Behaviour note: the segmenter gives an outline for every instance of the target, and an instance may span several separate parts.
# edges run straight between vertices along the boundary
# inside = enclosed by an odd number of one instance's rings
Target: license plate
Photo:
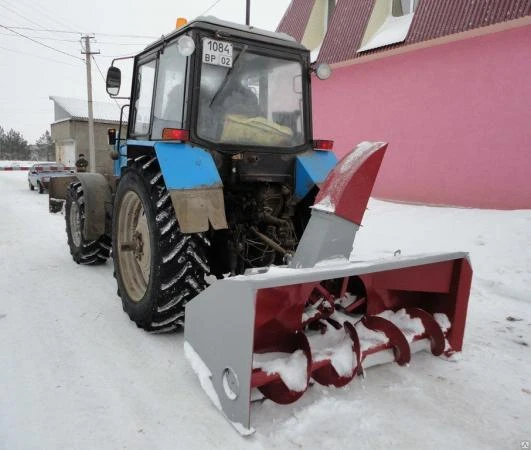
[[[232,67],[233,44],[231,43],[205,38],[203,41],[203,46],[202,59],[203,63],[222,66],[227,67]]]

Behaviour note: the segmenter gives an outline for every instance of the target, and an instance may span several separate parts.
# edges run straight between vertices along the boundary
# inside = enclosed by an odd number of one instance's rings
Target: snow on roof
[[[50,100],[54,101],[55,107],[55,114],[54,121],[56,122],[70,118],[77,119],[88,120],[88,105],[87,100],[55,96],[49,96]],[[119,122],[120,116],[120,107],[115,103],[93,101],[93,116],[95,121],[110,122]]]
[[[413,13],[399,16],[400,17],[389,16],[382,25],[368,42],[357,50],[358,53],[397,43],[403,42],[406,38],[413,19]]]
[[[379,31],[391,32],[391,40],[397,39],[395,43],[358,52],[375,4],[381,0],[338,0],[332,16],[317,59],[318,62],[336,63],[366,56],[368,54],[387,51],[398,46],[405,46],[443,37],[525,17],[531,15],[531,0],[425,0],[419,1],[409,30],[403,40],[398,32],[406,29],[401,25]],[[276,30],[292,35],[301,42],[308,24],[316,0],[292,0]]]

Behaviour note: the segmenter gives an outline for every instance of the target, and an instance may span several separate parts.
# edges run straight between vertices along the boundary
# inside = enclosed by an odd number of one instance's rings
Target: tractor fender
[[[87,240],[95,240],[100,238],[106,232],[106,205],[112,204],[112,192],[108,180],[102,174],[96,173],[77,173],[76,178],[81,182],[84,195],[85,208],[84,235]]]
[[[156,142],[154,146],[166,187],[170,194],[171,199],[180,228],[182,233],[194,233],[207,231],[211,225],[215,230],[228,228],[225,211],[222,181],[211,154],[207,151],[201,148],[193,146],[187,143],[169,142]]]

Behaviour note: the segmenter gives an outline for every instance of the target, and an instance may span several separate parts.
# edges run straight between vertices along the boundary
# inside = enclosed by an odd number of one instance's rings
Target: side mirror
[[[108,70],[106,80],[106,88],[107,92],[110,96],[114,96],[118,95],[120,89],[121,81],[121,72],[119,68],[112,66]]]
[[[108,129],[108,144],[111,145],[115,145],[116,141],[116,129],[112,128]]]

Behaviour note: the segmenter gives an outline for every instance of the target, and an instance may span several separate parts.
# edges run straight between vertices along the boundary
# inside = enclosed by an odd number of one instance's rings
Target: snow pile
[[[447,315],[442,313],[437,313],[433,314],[433,316],[436,321],[444,332],[447,332],[451,327],[451,323]]]
[[[352,376],[354,366],[356,366],[355,355],[352,349],[352,341],[345,332],[343,328],[338,330],[329,326],[327,332],[323,334],[319,332],[308,332],[307,335],[311,350],[313,362],[317,362],[325,360],[329,360],[339,376],[348,377]]]
[[[286,386],[291,390],[297,392],[302,392],[306,390],[307,386],[307,358],[302,350],[298,350],[290,354],[288,353],[275,352],[253,355],[253,369],[260,369],[269,375],[278,374]]]
[[[381,26],[363,46],[358,49],[357,53],[401,42],[405,40],[414,17],[413,12],[396,17],[392,15],[389,15]]]
[[[414,337],[423,334],[425,330],[421,320],[418,318],[412,318],[406,313],[405,309],[401,309],[400,311],[394,312],[390,310],[381,312],[378,316],[388,320],[397,326],[402,332],[410,344],[413,341]]]
[[[362,317],[361,315],[348,315],[336,310],[332,315],[331,318],[341,324],[348,322],[354,326],[357,332],[360,342],[360,347],[362,352],[366,351],[371,348],[386,344],[390,341],[383,332],[371,330],[364,326],[361,321]]]
[[[359,337],[360,343],[361,351],[364,352],[371,348],[376,347],[383,344],[388,344],[389,340],[383,332],[371,330],[366,327],[360,322],[355,327]]]
[[[328,325],[325,334],[318,331],[306,331],[312,354],[312,362],[317,362],[329,359],[338,375],[346,377],[351,376],[356,365],[355,354],[353,348],[353,342],[343,328],[337,329]],[[388,343],[389,341],[385,333],[368,329],[361,321],[361,316],[349,315],[336,311],[330,316],[339,323],[348,322],[354,326],[358,334],[362,354],[371,349]],[[415,337],[422,335],[426,331],[420,318],[413,318],[407,314],[405,308],[395,312],[391,310],[385,311],[377,315],[391,322],[399,328],[409,343],[413,343]],[[441,313],[436,313],[437,319],[444,331],[448,330],[451,324],[447,316]],[[418,350],[429,349],[429,346],[419,345]],[[390,359],[386,355],[382,361]],[[412,348],[412,352],[416,350]]]
[[[302,315],[302,322],[303,324],[320,314],[320,311],[313,305],[309,305],[311,306],[306,307]]]

